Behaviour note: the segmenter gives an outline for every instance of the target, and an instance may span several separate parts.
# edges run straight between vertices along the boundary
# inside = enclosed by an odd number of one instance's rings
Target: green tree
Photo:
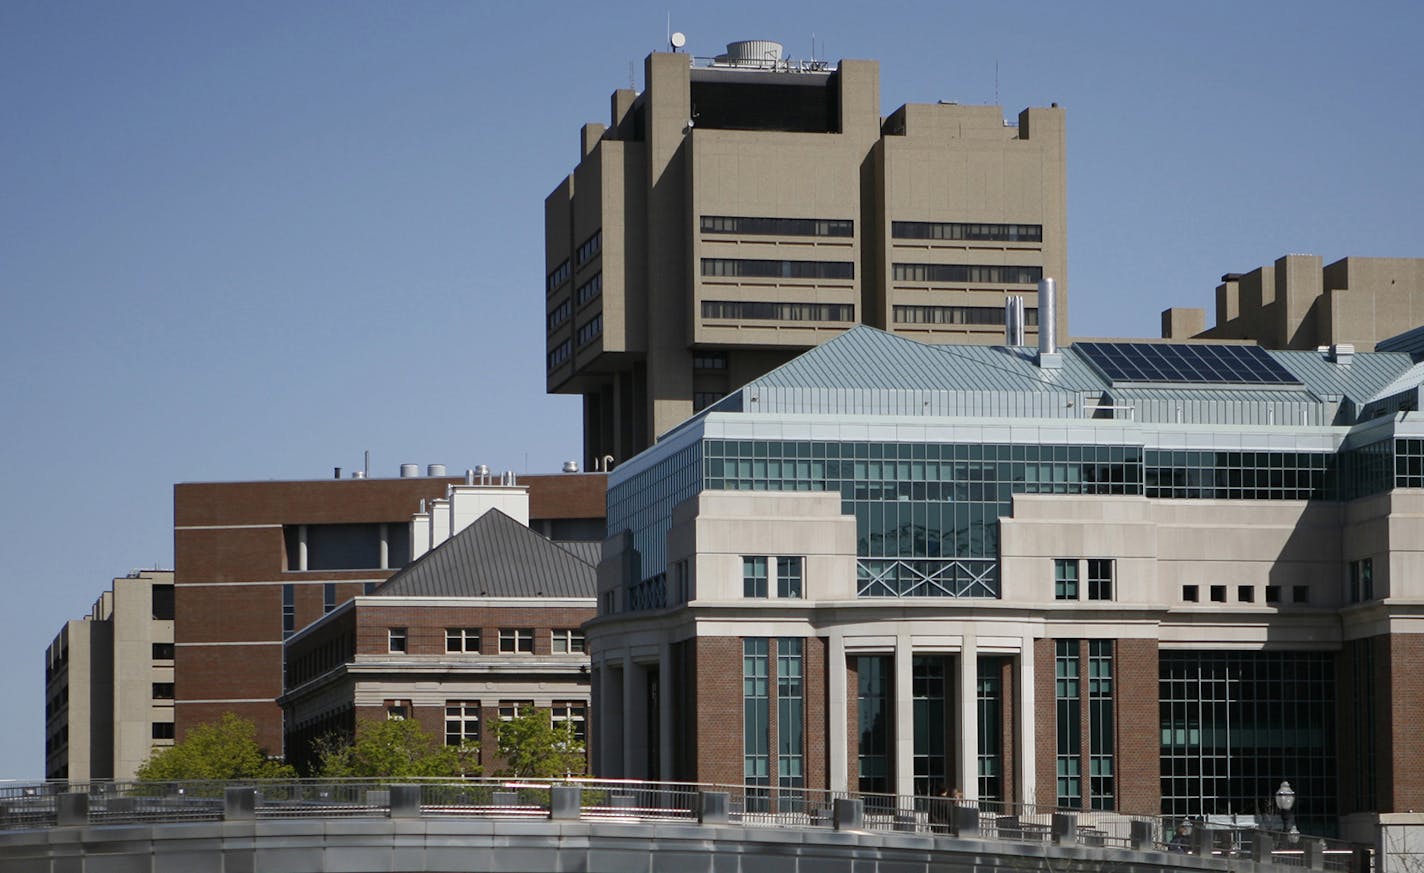
[[[374,778],[448,777],[478,775],[478,744],[467,742],[459,746],[442,745],[413,719],[375,720],[359,720],[354,742],[347,742],[340,736],[323,738],[316,745],[316,776],[332,778],[351,777]]]
[[[183,740],[170,747],[155,750],[150,757],[137,771],[137,778],[142,781],[261,779],[291,778],[297,774],[290,766],[269,758],[256,742],[256,728],[253,723],[227,711],[217,723],[198,725],[189,730]]]
[[[524,706],[512,720],[501,722],[497,729],[498,750],[506,764],[503,774],[523,778],[552,778],[584,773],[585,768],[585,747],[577,738],[573,723],[566,721],[552,722],[549,711]]]

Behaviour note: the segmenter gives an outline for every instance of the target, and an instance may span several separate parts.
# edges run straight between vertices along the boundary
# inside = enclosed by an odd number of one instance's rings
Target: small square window
[[[1199,586],[1195,585],[1182,585],[1182,599],[1186,602],[1199,602]]]
[[[498,711],[499,718],[503,721],[510,721],[527,710],[533,708],[533,701],[500,701]]]
[[[171,700],[175,698],[174,687],[174,683],[170,682],[164,683],[152,683],[152,698],[156,700]]]
[[[1295,585],[1292,589],[1292,598],[1294,603],[1309,603],[1309,585]]]
[[[152,726],[151,739],[175,739],[175,725],[171,722],[153,722]]]
[[[1227,602],[1226,585],[1212,585],[1209,592],[1211,601],[1223,603]]]
[[[446,653],[480,653],[480,630],[476,628],[446,628]]]
[[[768,558],[764,556],[745,556],[743,562],[744,598],[768,598]]]
[[[388,648],[390,653],[407,653],[407,629],[403,627],[388,629]]]
[[[152,643],[152,658],[155,660],[173,660],[175,655],[175,644],[170,642],[168,643]]]
[[[1110,559],[1088,559],[1087,564],[1087,576],[1088,600],[1113,600],[1114,562]]]
[[[512,629],[503,627],[500,631],[500,638],[499,650],[501,654],[520,653],[533,653],[534,649],[533,642],[533,628]]]
[[[1265,588],[1265,602],[1269,604],[1280,603],[1281,587],[1277,585],[1267,585]]]
[[[1239,585],[1237,593],[1239,602],[1248,603],[1255,602],[1254,587],[1249,585]]]
[[[1054,596],[1056,600],[1078,600],[1078,566],[1079,562],[1075,559],[1054,559]]]
[[[580,629],[553,629],[552,634],[551,653],[556,654],[583,654],[586,650],[586,644],[584,635]]]
[[[803,598],[802,584],[803,568],[803,558],[798,556],[777,557],[777,598]]]
[[[412,702],[408,700],[386,700],[385,705],[388,720],[393,721],[398,721],[407,719],[411,717],[412,706]]]

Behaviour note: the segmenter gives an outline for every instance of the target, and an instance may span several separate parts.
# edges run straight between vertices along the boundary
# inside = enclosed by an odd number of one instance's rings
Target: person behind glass
[[[1175,833],[1168,845],[1168,850],[1177,853],[1188,853],[1190,850],[1192,829],[1189,821],[1183,820],[1178,825]]]
[[[949,790],[942,785],[939,790],[929,803],[929,822],[933,831],[948,831],[951,823],[953,800]],[[958,794],[957,788],[954,795]]]

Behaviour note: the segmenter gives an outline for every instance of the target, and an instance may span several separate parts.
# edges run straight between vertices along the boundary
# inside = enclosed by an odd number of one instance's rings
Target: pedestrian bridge
[[[958,870],[1060,873],[1064,871],[1251,870],[1259,873],[1273,866],[1357,871],[1361,857],[1317,840],[1275,841],[1266,835],[1199,829],[1187,844],[1163,845],[1158,820],[1095,812],[1076,815],[954,801],[663,783],[572,781],[555,784],[473,781],[391,785],[343,782],[299,782],[231,784],[41,784],[0,789],[0,873],[99,871],[106,873],[373,873],[456,871],[460,873],[662,873],[741,871],[745,873],[914,873]]]

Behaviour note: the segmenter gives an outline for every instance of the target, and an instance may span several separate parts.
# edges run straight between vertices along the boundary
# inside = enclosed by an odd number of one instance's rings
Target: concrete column
[[[631,653],[623,655],[623,723],[622,728],[624,776],[628,778],[646,779],[648,775],[647,760],[648,754],[647,739],[647,691],[646,674],[643,668],[633,661]]]
[[[979,745],[977,713],[977,642],[973,633],[965,633],[959,659],[958,689],[958,781],[965,799],[974,800],[979,799],[977,776],[978,752]]]
[[[1033,637],[1024,636],[1017,662],[1016,689],[1018,693],[1015,715],[1016,720],[1015,771],[1018,775],[1017,798],[1019,803],[1036,804],[1036,777],[1035,756],[1036,752],[1034,683],[1035,679]]]
[[[674,732],[673,687],[675,683],[671,641],[665,639],[660,643],[659,658],[659,778],[663,781],[672,781],[673,768]]]
[[[602,692],[600,702],[600,722],[597,726],[596,738],[600,747],[600,758],[598,775],[607,778],[623,778],[627,776],[624,765],[624,675],[622,669],[615,668],[606,661],[600,667],[600,684]]]
[[[846,657],[843,636],[834,633],[828,639],[828,675],[826,684],[828,723],[827,752],[829,757],[828,786],[831,791],[848,791],[848,756],[849,752],[848,733],[848,701],[856,696],[847,685]]]
[[[894,718],[892,724],[893,732],[893,762],[895,774],[891,790],[898,795],[912,795],[914,791],[913,773],[914,763],[913,672],[913,651],[909,632],[902,630],[897,636],[893,668],[894,691],[893,696]]]

